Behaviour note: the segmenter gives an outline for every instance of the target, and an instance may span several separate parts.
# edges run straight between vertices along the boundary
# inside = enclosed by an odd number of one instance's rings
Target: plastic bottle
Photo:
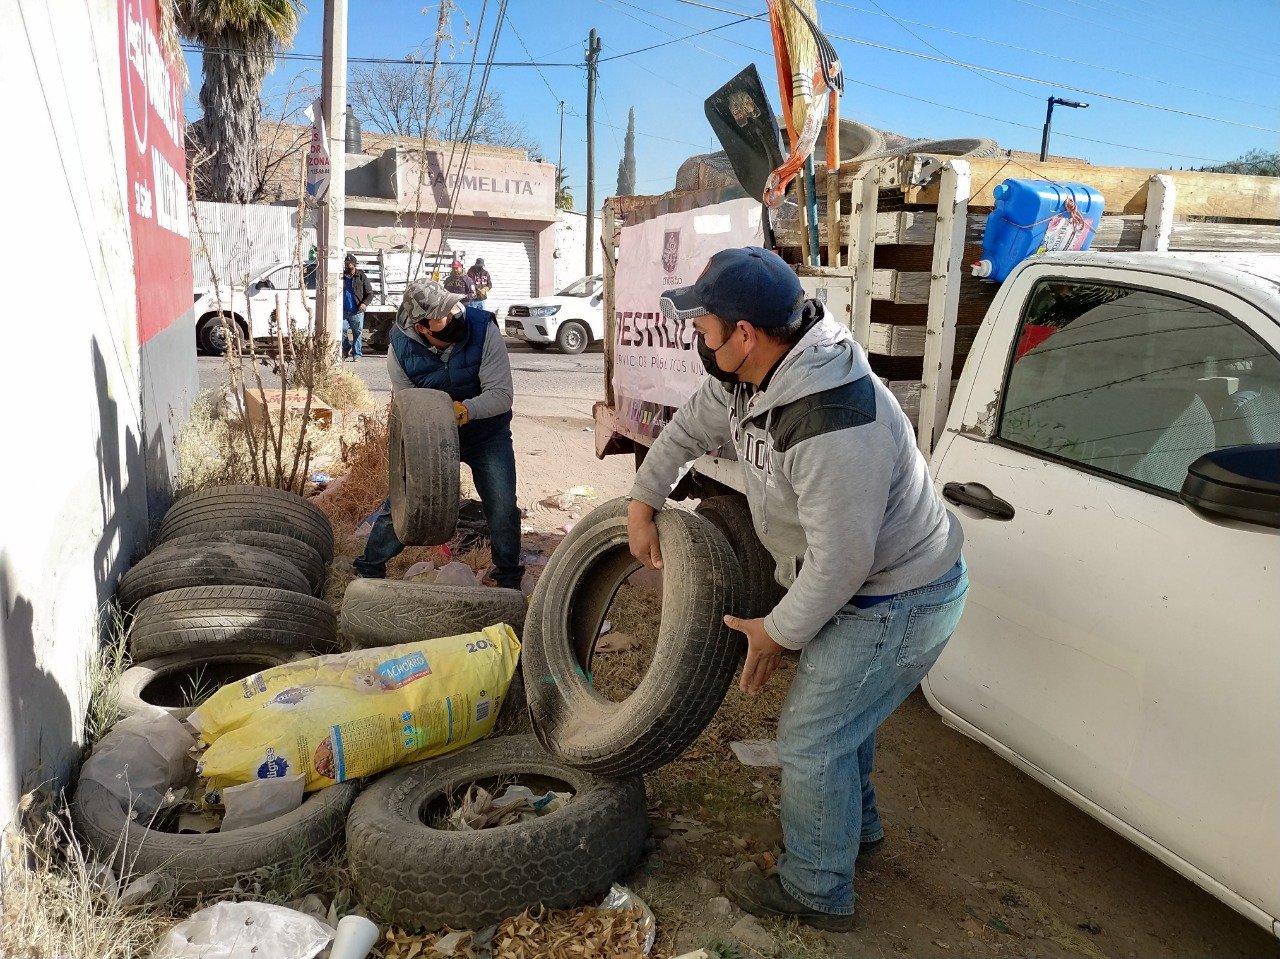
[[[1059,184],[1041,180],[1007,179],[993,191],[996,204],[986,223],[983,242],[983,258],[972,266],[973,275],[999,282],[1004,280],[1018,263],[1030,256],[1047,251],[1088,249],[1104,209],[1104,198],[1096,189],[1080,183]]]

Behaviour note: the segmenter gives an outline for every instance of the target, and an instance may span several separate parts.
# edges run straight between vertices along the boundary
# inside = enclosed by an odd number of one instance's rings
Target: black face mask
[[[717,360],[718,349],[714,351],[707,345],[703,336],[699,332],[696,336],[696,349],[708,375],[728,385],[734,385],[740,382],[737,372],[746,360],[746,355],[733,371],[726,371],[719,367]],[[726,340],[720,348],[727,344]]]
[[[466,327],[465,320],[465,313],[458,313],[452,315],[443,329],[439,331],[431,331],[427,328],[433,338],[451,344],[459,342],[464,336]]]

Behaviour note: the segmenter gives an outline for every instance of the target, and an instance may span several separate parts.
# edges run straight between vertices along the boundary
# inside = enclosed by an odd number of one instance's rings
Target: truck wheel
[[[342,601],[340,621],[342,635],[349,642],[361,648],[394,645],[473,632],[498,623],[507,623],[519,634],[525,622],[527,602],[520,590],[499,588],[452,586],[377,579],[356,579],[349,584]]]
[[[122,608],[128,611],[150,596],[171,590],[198,586],[229,585],[276,587],[310,596],[310,584],[292,563],[265,549],[228,543],[205,543],[194,545],[161,545],[136,564],[122,579],[117,596]]]
[[[742,570],[745,606],[739,615],[746,619],[766,616],[781,600],[787,591],[775,579],[776,562],[756,534],[746,497],[738,495],[720,495],[701,500],[695,511],[709,520],[724,534],[739,562]]]
[[[168,591],[147,598],[138,605],[128,634],[131,657],[139,662],[184,651],[202,651],[261,646],[293,651],[325,653],[336,650],[336,616],[327,603],[313,597],[285,590],[254,586],[201,586]]]
[[[698,737],[717,710],[733,680],[746,648],[741,636],[724,625],[723,616],[743,607],[742,571],[726,538],[710,521],[682,509],[663,510],[656,515],[664,561],[661,623],[654,659],[634,692],[620,703],[609,700],[594,689],[590,678],[595,644],[609,606],[623,581],[640,567],[628,549],[626,500],[618,499],[602,505],[578,522],[553,554],[535,589],[523,634],[522,669],[534,727],[541,742],[563,762],[599,775],[624,776],[649,772],[673,760]]]
[[[229,485],[199,491],[176,501],[165,514],[159,534],[161,543],[178,536],[219,531],[246,529],[294,536],[312,546],[326,563],[332,561],[334,540],[331,524],[323,512],[311,502],[290,491],[250,485]]]
[[[561,324],[557,333],[556,342],[558,349],[563,353],[569,355],[581,354],[591,342],[590,333],[579,321],[568,321]]]
[[[203,701],[223,686],[240,681],[258,672],[290,662],[299,655],[287,650],[266,646],[235,649],[186,651],[147,660],[124,671],[118,683],[120,716],[124,718],[159,707],[177,719],[186,720]]]
[[[312,594],[318,596],[323,590],[327,567],[317,550],[303,541],[288,535],[250,530],[221,530],[216,532],[187,534],[168,538],[163,545],[194,545],[213,542],[237,544],[265,549],[292,563],[307,578]]]
[[[238,331],[241,341],[248,336],[245,330],[236,317],[224,317],[216,314],[203,319],[197,329],[197,343],[199,348],[210,355],[219,356],[225,355]],[[227,324],[234,328],[228,331]]]
[[[540,904],[548,908],[574,907],[606,891],[640,861],[648,828],[644,787],[639,777],[608,781],[561,764],[545,753],[532,736],[505,736],[387,773],[366,789],[353,806],[347,824],[348,857],[360,898],[380,919],[405,927],[479,929]],[[522,783],[535,791],[572,792],[565,806],[526,822],[468,831],[437,827],[474,782],[493,790],[496,784]]]
[[[456,531],[460,494],[458,433],[451,399],[445,392],[427,389],[405,389],[395,392],[391,406],[389,446],[389,499],[394,530],[398,539],[407,546],[433,546],[448,542]]]
[[[341,840],[347,814],[357,792],[356,783],[340,783],[307,795],[298,809],[267,822],[226,833],[181,834],[150,827],[141,817],[129,817],[119,800],[97,782],[81,781],[71,811],[76,831],[104,862],[112,863],[123,884],[134,877],[157,871],[175,877],[179,898],[186,899],[228,891],[238,879],[262,869],[292,865],[303,850],[308,855],[323,856]]]

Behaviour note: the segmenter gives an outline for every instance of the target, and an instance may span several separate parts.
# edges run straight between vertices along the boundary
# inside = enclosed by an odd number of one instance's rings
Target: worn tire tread
[[[226,543],[206,543],[189,545],[162,545],[143,558],[123,577],[117,595],[122,608],[129,610],[148,597],[168,590],[207,585],[235,585],[276,587],[310,595],[311,586],[296,566],[272,552],[257,547]]]
[[[391,580],[357,579],[349,584],[343,598],[340,614],[340,629],[344,638],[360,647],[394,645],[477,631],[497,623],[508,623],[519,635],[525,622],[527,602],[519,590],[479,586],[473,587],[438,585]]]

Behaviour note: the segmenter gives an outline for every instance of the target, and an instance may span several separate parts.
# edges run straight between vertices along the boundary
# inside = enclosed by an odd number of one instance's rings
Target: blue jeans
[[[364,310],[353,313],[344,312],[342,326],[342,356],[345,358],[354,352],[354,356],[358,358],[362,357],[362,334],[365,318]],[[352,346],[348,346],[347,337],[349,331],[352,335]]]
[[[778,744],[782,767],[782,820],[785,850],[778,867],[783,888],[807,907],[834,915],[854,912],[854,865],[860,843],[883,838],[872,780],[875,730],[922,681],[956,628],[963,611],[969,581],[963,557],[951,570],[929,585],[895,595],[867,609],[846,604],[803,650],[778,726]]]
[[[460,439],[460,459],[470,467],[489,530],[494,568],[493,577],[499,586],[519,589],[525,571],[520,561],[520,512],[516,498],[516,470],[512,436],[508,427],[478,442],[468,443]],[[363,554],[352,562],[358,574],[364,577],[385,578],[387,562],[403,551],[404,546],[396,537],[387,499],[377,514]]]

